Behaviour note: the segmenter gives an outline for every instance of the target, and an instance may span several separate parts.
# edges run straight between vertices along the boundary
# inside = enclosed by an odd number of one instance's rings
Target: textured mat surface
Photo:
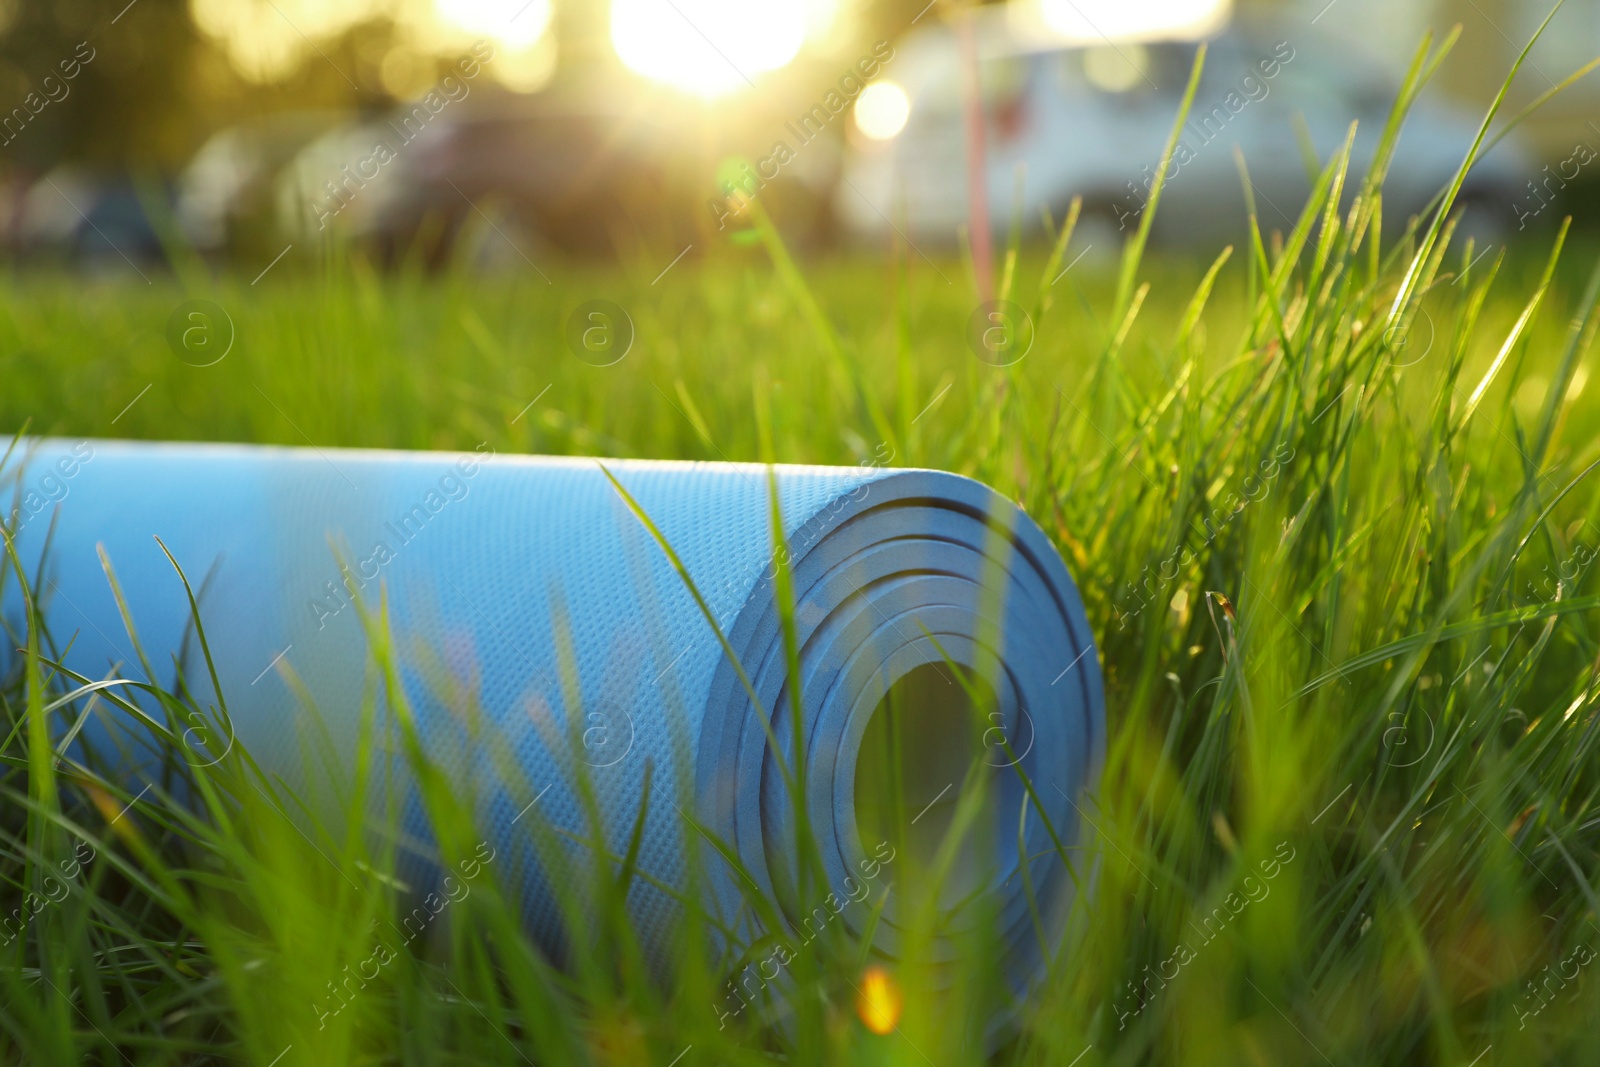
[[[592,460],[47,439],[32,441],[18,484],[19,549],[32,572],[55,520],[41,591],[56,640],[74,640],[69,663],[84,675],[142,678],[95,549],[104,545],[158,675],[178,656],[197,691],[208,693],[182,586],[151,535],[162,538],[201,595],[201,613],[238,738],[264,767],[304,786],[310,717],[289,686],[291,672],[314,697],[335,754],[353,747],[367,646],[352,595],[374,604],[384,588],[410,697],[429,751],[475,796],[495,849],[516,856],[531,810],[549,825],[586,833],[572,773],[586,763],[614,849],[624,850],[650,766],[654,784],[639,867],[664,885],[683,885],[691,867],[711,874],[722,908],[737,899],[709,851],[695,847],[676,806],[687,799],[768,888],[792,812],[755,706],[683,582]],[[968,478],[924,470],[778,467],[778,487],[794,573],[803,684],[807,804],[834,887],[869,864],[882,843],[862,840],[855,814],[855,758],[868,722],[891,683],[925,664],[997,665],[999,716],[987,737],[996,767],[1019,761],[1056,826],[1069,834],[1079,819],[1073,804],[1103,757],[1104,717],[1099,666],[1083,608],[1062,561],[1041,531],[1011,503]],[[742,465],[606,461],[676,550],[727,636],[784,746],[791,744],[787,667],[774,591],[766,468]],[[1035,938],[1019,878],[1015,814],[994,892],[1006,935],[1024,970]],[[1042,906],[1059,917],[1071,887],[1039,818],[1028,818],[1023,849]],[[530,929],[553,942],[560,926],[551,888],[531,863],[518,874]],[[667,893],[640,884],[629,902],[648,943],[663,948],[675,907]],[[413,803],[404,829],[426,854],[429,832]],[[892,906],[877,937],[892,952],[895,928]],[[195,740],[194,761],[211,758],[216,739]],[[1021,805],[1015,774],[1005,774],[1007,804]],[[20,621],[12,582],[4,608],[14,625]],[[857,924],[866,910],[850,905],[841,919]]]

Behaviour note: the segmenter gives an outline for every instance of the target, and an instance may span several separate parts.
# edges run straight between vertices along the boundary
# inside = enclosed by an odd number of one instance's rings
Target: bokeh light
[[[864,135],[873,140],[888,140],[899,134],[909,118],[911,103],[907,93],[896,83],[886,80],[871,83],[863,90],[854,107],[854,116],[857,127]]]
[[[893,1032],[898,1025],[903,1006],[902,994],[891,975],[881,967],[874,966],[867,969],[863,976],[858,992],[857,1011],[864,1025],[873,1033],[883,1035]]]
[[[196,25],[219,44],[236,70],[248,79],[263,84],[283,80],[307,61],[329,62],[322,45],[374,18],[392,17],[398,43],[378,64],[377,79],[385,90],[403,98],[426,89],[437,77],[431,57],[452,55],[466,50],[476,41],[486,41],[494,48],[495,58],[483,68],[491,78],[517,91],[531,91],[543,86],[555,71],[551,0],[347,0],[337,4],[321,0],[189,0]],[[359,77],[354,70],[340,70],[346,78]]]
[[[220,43],[232,64],[245,78],[262,84],[282,79],[296,69],[314,51],[312,42],[332,38],[378,13],[380,0],[355,0],[341,5],[309,0],[190,0],[191,12],[197,27]]]
[[[434,9],[442,21],[514,51],[526,50],[544,35],[551,17],[551,0],[433,0]]]
[[[1147,49],[1139,44],[1130,42],[1117,47],[1108,45],[1083,49],[1083,73],[1091,84],[1104,91],[1118,93],[1128,91],[1148,82],[1149,57]]]

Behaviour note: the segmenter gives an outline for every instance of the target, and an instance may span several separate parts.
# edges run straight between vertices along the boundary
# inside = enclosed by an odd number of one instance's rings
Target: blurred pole
[[[969,234],[979,301],[986,302],[994,298],[992,238],[987,203],[984,118],[975,25],[978,7],[974,5],[957,12],[956,23],[961,67],[966,149]]]

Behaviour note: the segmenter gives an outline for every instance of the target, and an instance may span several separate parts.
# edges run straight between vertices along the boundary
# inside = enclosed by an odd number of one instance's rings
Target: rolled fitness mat
[[[77,674],[174,684],[174,656],[201,705],[213,701],[182,584],[152,535],[167,546],[199,595],[200,615],[231,715],[230,737],[196,740],[191,762],[210,762],[236,741],[267,771],[304,783],[308,710],[289,682],[304,683],[335,754],[354,750],[369,647],[355,602],[376,606],[381,588],[409,701],[428,755],[471,791],[491,848],[515,854],[528,812],[579,839],[590,834],[573,778],[577,759],[594,785],[610,849],[624,854],[651,774],[641,851],[628,906],[648,950],[665,954],[678,905],[661,887],[684,887],[696,869],[712,905],[737,927],[739,894],[726,862],[697,843],[677,808],[689,797],[701,828],[726,842],[770,898],[793,831],[790,797],[760,716],[767,712],[784,760],[793,765],[790,685],[773,545],[768,470],[765,466],[491,455],[487,445],[467,454],[33,439],[14,468],[16,545],[30,576],[39,569],[46,624]],[[1076,839],[1077,803],[1104,757],[1104,709],[1099,665],[1085,612],[1064,564],[1041,530],[1013,504],[978,482],[941,471],[783,466],[774,468],[793,589],[804,728],[804,801],[841,920],[859,933],[870,912],[854,893],[893,853],[857,805],[892,706],[904,706],[904,753],[917,762],[897,785],[920,834],[948,828],[970,750],[971,687],[950,684],[952,664],[989,690],[978,757],[991,764],[998,808],[983,889],[1015,974],[1036,973],[1040,945],[1023,884],[1030,884],[1048,928],[1059,929],[1074,883],[1040,816],[1041,808],[1068,849]],[[516,885],[532,935],[559,944],[562,920],[545,871],[527,863]],[[103,545],[159,678],[144,679],[96,550]],[[677,554],[705,602],[703,610],[659,543],[607,478],[610,471]],[[415,801],[405,808],[403,835],[428,842],[427,822]],[[898,926],[892,899],[873,933],[891,954]],[[6,582],[7,622],[21,632],[17,582]],[[491,753],[466,722],[468,706],[492,732]],[[747,687],[705,615],[713,615],[749,681]],[[513,788],[491,764],[515,765],[526,785]],[[784,916],[796,931],[814,923],[810,912]]]

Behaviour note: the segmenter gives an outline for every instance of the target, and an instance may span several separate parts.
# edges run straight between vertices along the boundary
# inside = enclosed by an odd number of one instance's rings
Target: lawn
[[[504,275],[374,268],[349,249],[294,249],[258,282],[186,263],[145,283],[130,269],[86,280],[15,271],[0,294],[0,430],[63,435],[591,455],[938,467],[974,476],[1018,501],[1054,539],[1082,589],[1106,677],[1110,751],[1073,861],[1092,882],[1034,997],[988,1049],[978,1037],[998,964],[976,944],[940,994],[914,959],[872,961],[842,938],[821,937],[759,1013],[720,1015],[727,962],[707,958],[705,929],[689,916],[672,975],[651,974],[615,902],[625,877],[608,858],[571,873],[573,950],[557,955],[527,941],[488,864],[444,922],[343,998],[345,975],[374,961],[368,930],[403,911],[393,877],[358,825],[306,834],[258,787],[243,754],[197,773],[195,806],[155,792],[139,801],[89,766],[54,765],[48,746],[91,699],[60,675],[41,634],[14,632],[0,661],[0,901],[11,921],[0,949],[0,1057],[10,1062],[963,1064],[1597,1062],[1600,857],[1600,595],[1589,569],[1600,540],[1600,402],[1592,389],[1596,255],[1558,232],[1479,249],[1434,226],[1377,219],[1379,186],[1333,159],[1297,225],[1265,220],[1226,252],[1087,255],[1069,240],[1007,259],[1001,285],[1034,319],[1033,347],[1006,368],[978,359],[966,338],[977,300],[961,259],[917,250],[793,261],[753,207],[747,240],[702,248],[661,274],[676,249],[637,250],[617,268],[555,262]],[[568,347],[573,312],[594,299],[625,308],[636,338],[619,362],[596,367]],[[175,308],[197,298],[215,303],[207,343],[233,342],[214,365],[168,337]],[[441,836],[471,852],[472,814],[437,788],[428,801]],[[369,668],[377,691],[395,675],[394,647],[378,639]],[[899,998],[898,1027],[875,1026]]]

